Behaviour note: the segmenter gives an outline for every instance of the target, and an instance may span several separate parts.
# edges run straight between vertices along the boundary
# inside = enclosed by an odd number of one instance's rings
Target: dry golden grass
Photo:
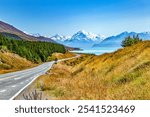
[[[46,94],[49,94],[49,99],[150,99],[150,45],[150,41],[145,41],[132,46],[124,48],[112,53],[104,54],[99,56],[89,55],[82,55],[80,58],[74,59],[56,64],[51,71],[48,72],[49,74],[44,75],[37,80],[37,87],[41,90]]]
[[[69,52],[64,53],[66,54],[60,53],[53,53],[52,56],[51,55],[48,59],[49,61],[54,60],[55,60],[55,58],[59,59],[70,58],[76,56],[76,54]]]
[[[31,62],[15,54],[8,52],[1,52],[0,50],[0,74],[4,73],[13,72],[11,71],[16,71],[28,68],[35,66],[36,65]]]

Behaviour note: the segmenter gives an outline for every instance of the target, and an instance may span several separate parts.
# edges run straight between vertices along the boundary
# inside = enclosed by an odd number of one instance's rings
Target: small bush
[[[133,38],[129,36],[130,37],[124,38],[126,39],[122,41],[122,47],[126,47],[130,46],[134,44],[142,41],[143,40],[139,38],[137,34],[136,38],[134,35]]]
[[[65,93],[63,89],[59,89],[59,88],[55,90],[53,94],[57,97],[60,97],[64,95]]]
[[[72,73],[73,76],[83,71],[85,69],[82,67],[78,69]]]
[[[7,69],[7,70],[12,68],[13,67],[7,64],[3,63],[1,64],[0,65],[0,69]]]
[[[26,100],[42,100],[42,93],[38,93],[35,89],[35,91],[30,92],[32,93],[26,94],[28,95],[23,94],[23,98]]]
[[[1,45],[0,47],[0,51],[1,50],[7,51],[8,50],[7,46],[5,46]]]

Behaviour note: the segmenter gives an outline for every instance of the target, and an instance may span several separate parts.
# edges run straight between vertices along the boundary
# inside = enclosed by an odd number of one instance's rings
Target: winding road
[[[45,63],[36,67],[29,69],[16,72],[9,73],[2,75],[0,75],[0,100],[9,100],[13,99],[22,91],[28,86],[39,76],[46,73],[52,66],[55,63],[53,62],[49,62]]]
[[[53,61],[51,62],[47,62],[40,65],[36,67],[20,71],[4,74],[0,75],[0,100],[12,100],[17,96],[26,88],[37,78],[41,75],[45,74],[52,66],[55,62]],[[81,55],[77,55],[77,56],[65,59],[58,60],[58,62],[67,60],[79,57]]]

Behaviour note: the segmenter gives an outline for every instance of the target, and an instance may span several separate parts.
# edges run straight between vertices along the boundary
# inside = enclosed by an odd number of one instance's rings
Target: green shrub
[[[142,41],[143,40],[139,38],[137,34],[136,38],[134,35],[133,38],[129,36],[130,37],[124,38],[126,39],[122,41],[122,47],[126,47],[130,46],[134,44]]]

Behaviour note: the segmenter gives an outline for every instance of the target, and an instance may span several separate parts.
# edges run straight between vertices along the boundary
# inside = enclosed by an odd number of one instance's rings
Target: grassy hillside
[[[0,51],[0,74],[3,73],[5,73],[15,71],[24,69],[29,68],[34,66],[36,65],[31,62],[15,54],[8,52]]]
[[[19,40],[10,39],[0,34],[0,48],[6,48],[12,52],[17,54],[33,62],[40,63],[38,62],[43,62],[47,61],[48,57],[53,53],[57,52],[61,53],[65,53],[66,51],[64,46],[59,44],[44,42],[38,42]]]
[[[50,56],[48,58],[49,61],[55,60],[57,57],[57,59],[61,59],[70,58],[76,56],[76,54],[69,52],[64,53],[66,54],[60,53],[54,53]]]
[[[104,54],[99,56],[89,55],[85,55],[79,58],[59,63],[53,67],[49,74],[44,75],[40,77],[36,83],[36,87],[40,90],[44,92],[44,94],[49,95],[49,99],[52,99],[52,97],[55,99],[150,99],[150,45],[150,41],[144,41],[129,47],[124,48],[112,53]]]

